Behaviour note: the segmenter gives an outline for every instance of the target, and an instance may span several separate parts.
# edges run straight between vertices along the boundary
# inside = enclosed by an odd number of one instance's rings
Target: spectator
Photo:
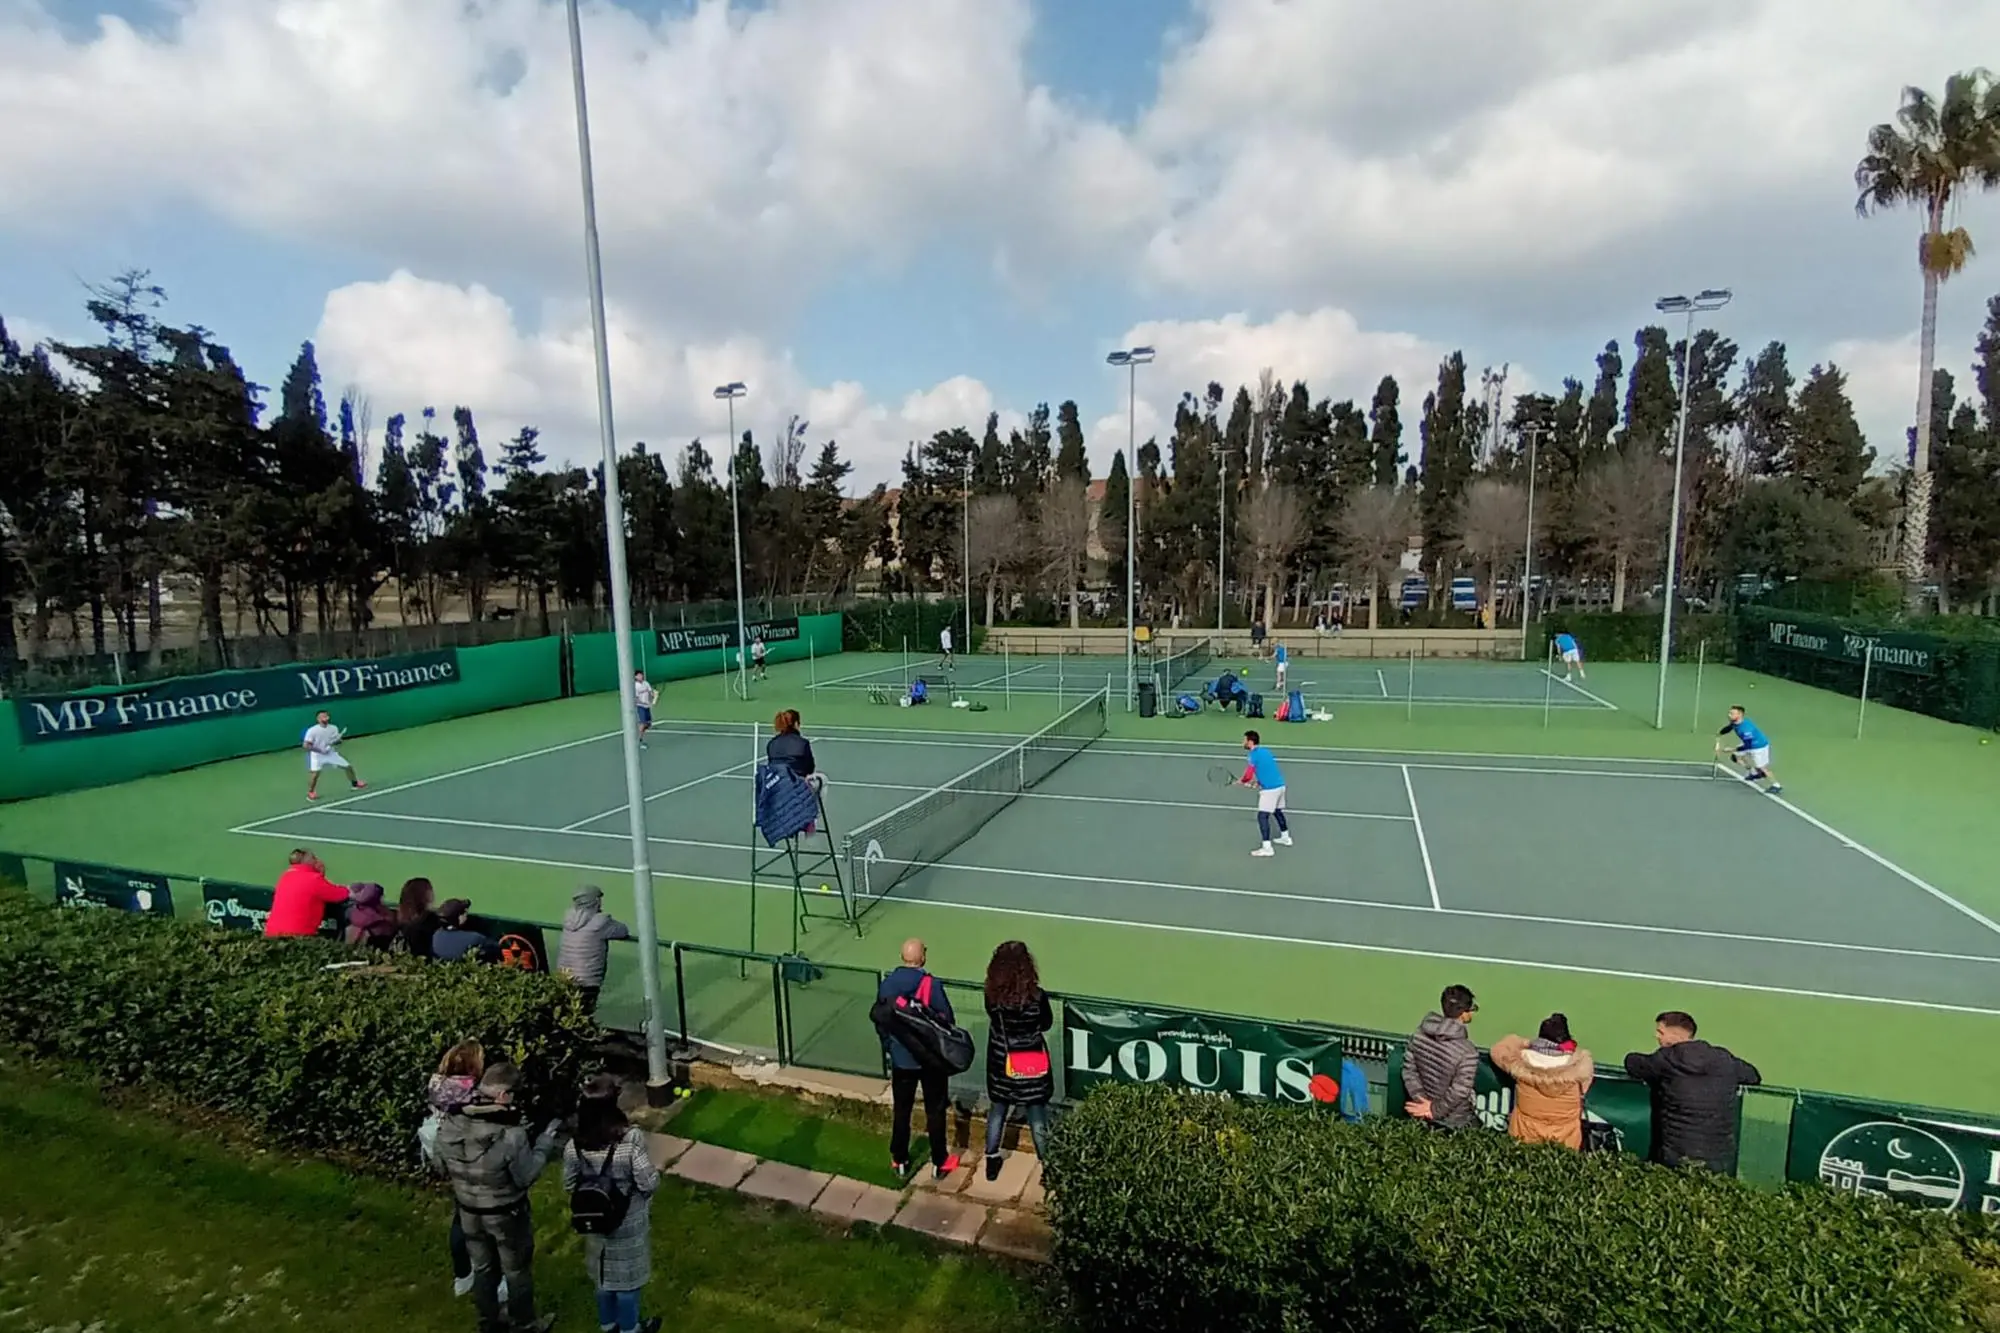
[[[1594,1064],[1590,1051],[1580,1048],[1572,1038],[1565,1015],[1557,1013],[1544,1020],[1532,1042],[1511,1033],[1495,1044],[1490,1055],[1495,1066],[1515,1080],[1514,1107],[1509,1118],[1508,1133],[1521,1143],[1558,1143],[1574,1150],[1581,1150],[1584,1098],[1594,1078]]]
[[[1045,1153],[1048,1111],[1054,1088],[1050,1056],[1045,1037],[1054,1020],[1049,998],[1040,986],[1036,962],[1025,943],[1010,940],[997,947],[987,969],[984,998],[989,1027],[987,1058],[987,1090],[991,1105],[987,1117],[985,1171],[987,1180],[997,1179],[1002,1164],[1001,1141],[1011,1107],[1019,1107],[1031,1133],[1038,1156]]]
[[[438,1134],[446,1117],[460,1113],[474,1098],[486,1064],[482,1045],[476,1041],[465,1039],[447,1050],[429,1081],[426,1097],[428,1113],[417,1134],[424,1163],[440,1173],[446,1168],[437,1148]],[[472,1265],[458,1211],[454,1208],[448,1243],[454,1278],[454,1295],[462,1297],[473,1291]],[[507,1299],[504,1278],[499,1299]]]
[[[441,924],[434,907],[435,900],[433,884],[426,878],[419,877],[407,880],[400,890],[397,919],[399,936],[406,950],[414,956],[428,959],[433,957],[433,938]]]
[[[471,905],[468,900],[455,898],[445,901],[438,909],[440,926],[432,938],[432,955],[437,961],[450,962],[470,956],[481,962],[496,962],[499,952],[497,944],[487,936],[471,928],[468,921]]]
[[[1656,1017],[1657,1050],[1650,1054],[1635,1052],[1625,1056],[1624,1067],[1629,1076],[1649,1083],[1653,1096],[1653,1159],[1670,1166],[1699,1165],[1726,1173],[1733,1172],[1737,1158],[1738,1087],[1761,1084],[1760,1071],[1726,1049],[1697,1039],[1695,1019],[1683,1011],[1666,1011]]]
[[[618,1103],[619,1085],[615,1076],[599,1075],[589,1081],[579,1104],[575,1140],[564,1150],[563,1189],[575,1200],[580,1189],[602,1201],[620,1199],[625,1212],[608,1234],[585,1233],[582,1238],[583,1259],[596,1293],[599,1328],[607,1333],[659,1333],[662,1318],[640,1319],[640,1293],[650,1279],[650,1202],[661,1178],[648,1153],[643,1132],[630,1124]]]
[[[266,918],[264,933],[268,938],[316,935],[325,917],[327,907],[347,901],[350,891],[329,881],[322,861],[308,850],[296,849],[290,854],[288,868],[280,876],[275,886],[272,907]]]
[[[384,887],[375,883],[359,883],[351,887],[343,939],[348,945],[383,950],[390,948],[398,934],[395,915],[383,905]]]
[[[892,1168],[900,1179],[912,1174],[909,1161],[915,1099],[921,1089],[925,1106],[930,1153],[936,1178],[945,1178],[960,1165],[958,1156],[948,1152],[949,1072],[924,1067],[902,1043],[885,1032],[880,1035],[891,1064],[893,1123],[891,1145]],[[926,971],[927,950],[923,940],[911,938],[902,945],[900,966],[886,974],[878,989],[878,1001],[913,1000],[927,990],[929,1008],[946,1023],[956,1022],[945,988]]]
[[[1480,1054],[1465,1029],[1478,1009],[1473,993],[1463,985],[1452,985],[1441,992],[1440,1011],[1429,1013],[1406,1045],[1402,1075],[1406,1097],[1405,1112],[1440,1129],[1465,1129],[1479,1124],[1473,1098]]]
[[[1253,652],[1253,656],[1262,657],[1267,635],[1267,628],[1261,616],[1253,620],[1250,632]]]
[[[583,885],[573,896],[571,906],[564,919],[557,964],[558,970],[572,977],[581,992],[586,1012],[594,1015],[607,969],[609,943],[614,940],[629,940],[632,936],[627,926],[602,910],[603,891],[595,885]]]
[[[514,1066],[503,1063],[487,1067],[479,1083],[477,1097],[457,1113],[445,1117],[438,1131],[437,1152],[452,1186],[458,1217],[471,1260],[473,1298],[478,1311],[480,1333],[529,1330],[546,1333],[555,1319],[536,1317],[533,1279],[534,1229],[528,1193],[558,1146],[560,1124],[552,1122],[531,1142],[512,1103],[519,1076]],[[507,1289],[505,1316],[499,1294],[503,1279]]]

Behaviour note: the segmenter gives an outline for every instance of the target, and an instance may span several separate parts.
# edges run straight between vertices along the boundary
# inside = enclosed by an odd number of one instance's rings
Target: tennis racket
[[[1206,779],[1210,784],[1220,787],[1234,786],[1239,784],[1242,770],[1235,766],[1224,764],[1215,764],[1206,769]]]

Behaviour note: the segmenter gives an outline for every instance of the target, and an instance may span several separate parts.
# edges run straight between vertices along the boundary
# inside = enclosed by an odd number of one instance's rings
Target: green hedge
[[[1441,1136],[1409,1121],[1373,1120],[1353,1126],[1330,1116],[1138,1086],[1097,1090],[1059,1126],[1047,1163],[1056,1264],[1084,1328],[1299,1333],[1309,1330],[1487,1330],[1727,1330],[1941,1333],[2000,1318],[1999,1258],[1989,1225],[1801,1185],[1773,1194],[1705,1173],[1671,1170],[1615,1155],[1523,1147],[1496,1133]]]
[[[1658,661],[1661,620],[1660,613],[1556,612],[1547,616],[1536,623],[1537,641],[1544,653],[1556,633],[1569,632],[1580,642],[1585,662]],[[1732,660],[1735,641],[1730,618],[1720,614],[1679,612],[1676,617],[1673,649],[1675,661],[1696,662],[1702,643],[1707,643],[1705,661],[1712,663]]]
[[[572,1101],[594,1026],[567,981],[508,969],[399,959],[367,969],[326,969],[358,955],[328,940],[281,940],[119,912],[45,906],[15,887],[0,888],[0,1040],[88,1069],[113,1084],[147,1084],[245,1121],[279,1142],[360,1159],[392,1172],[416,1168],[413,1134],[423,1114],[424,1085],[446,1045],[468,1036],[484,1042],[490,1060],[507,1058],[524,1069],[524,1103],[535,1116],[559,1113]]]

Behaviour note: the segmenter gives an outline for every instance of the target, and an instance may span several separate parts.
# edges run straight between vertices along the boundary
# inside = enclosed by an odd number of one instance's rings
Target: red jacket
[[[298,864],[289,867],[279,878],[275,887],[273,905],[266,919],[264,934],[268,937],[315,935],[323,919],[326,905],[347,901],[348,889],[328,882],[323,871],[310,864]]]

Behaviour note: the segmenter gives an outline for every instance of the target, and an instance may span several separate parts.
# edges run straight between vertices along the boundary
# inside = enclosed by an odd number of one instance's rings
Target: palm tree
[[[1930,465],[1931,402],[1939,284],[1961,271],[1974,252],[1970,234],[1955,223],[1956,205],[1971,190],[2000,188],[2000,92],[1987,70],[1975,69],[1950,76],[1942,100],[1917,87],[1905,87],[1895,122],[1878,124],[1868,132],[1867,151],[1856,167],[1857,213],[1862,216],[1894,207],[1914,207],[1925,215],[1917,255],[1923,286],[1919,379],[1902,554],[1905,580],[1914,588],[1922,583],[1926,567],[1932,484]]]

